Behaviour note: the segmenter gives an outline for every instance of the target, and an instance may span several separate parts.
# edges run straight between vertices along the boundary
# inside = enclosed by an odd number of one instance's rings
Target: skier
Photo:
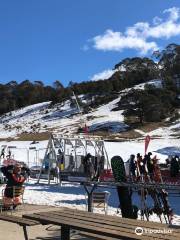
[[[92,181],[98,181],[100,174],[100,165],[99,167],[100,156],[98,155],[99,156],[95,156],[94,161],[94,175],[92,179]]]
[[[22,187],[23,184],[30,174],[30,172],[29,168],[23,167],[22,168],[20,164],[14,164],[16,165],[12,165],[1,167],[2,174],[3,173],[7,180],[7,182],[3,198],[4,207],[7,209],[11,207],[9,206],[13,206],[13,209],[15,209],[17,205],[21,204],[21,201],[20,196],[14,196],[13,189],[13,187]]]
[[[166,167],[169,168],[170,164],[170,156],[167,156],[169,157],[165,160],[166,162]]]
[[[10,149],[9,148],[7,158],[11,159],[9,158],[11,158],[11,154],[12,154]]]
[[[170,167],[170,171],[171,177],[174,177],[178,176],[179,170],[179,165],[178,161],[176,157],[173,157],[171,160]]]
[[[142,176],[145,176],[146,172],[145,168],[145,164],[143,160],[141,155],[140,154],[139,152],[137,155],[137,163],[138,177],[140,178],[145,178]],[[140,179],[142,180],[144,179]]]
[[[1,154],[0,158],[3,157],[4,159],[5,155],[5,149],[4,147],[1,151]]]
[[[45,167],[45,173],[47,173],[49,169],[49,152],[47,155],[44,163]]]
[[[158,160],[156,156],[157,155],[155,155],[152,160],[153,162],[153,180],[156,182],[162,182],[162,179],[160,167],[158,163],[159,158]]]
[[[177,155],[176,158],[178,161],[179,167],[179,171],[180,169],[180,156],[178,157]]]
[[[135,159],[135,155],[131,154],[130,157],[129,161],[129,165],[130,177],[132,177],[132,180],[135,180],[136,174],[136,167],[137,169]]]
[[[73,171],[73,170],[75,167],[75,163],[73,153],[73,151],[71,151],[69,159],[69,164],[68,169],[69,171]]]
[[[57,162],[58,160],[58,166],[60,170],[64,170],[64,156],[62,151],[60,150],[62,149],[58,149]]]
[[[92,156],[89,152],[84,158],[83,162],[84,168],[84,172],[87,176],[91,178],[93,175],[93,171],[92,160]]]
[[[153,160],[151,158],[152,153],[150,151],[146,156],[145,154],[146,158],[147,170],[150,178],[152,181],[153,177],[154,167]]]

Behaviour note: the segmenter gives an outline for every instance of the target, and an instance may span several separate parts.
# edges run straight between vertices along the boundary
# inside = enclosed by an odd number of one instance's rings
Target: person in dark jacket
[[[139,152],[137,155],[137,161],[136,159],[137,163],[137,167],[138,177],[142,176],[140,175],[145,175],[145,169],[144,162],[141,155],[140,154]]]
[[[83,161],[84,169],[84,173],[85,173],[87,177],[91,177],[91,170],[92,166],[91,168],[92,162],[92,156],[89,152],[84,158]]]
[[[150,175],[151,180],[153,180],[154,166],[153,160],[151,158],[152,153],[150,151],[146,156],[146,161],[148,173],[149,177]]]
[[[177,177],[179,173],[179,165],[178,161],[176,157],[173,157],[171,160],[170,167],[170,171],[171,177]]]
[[[4,158],[5,158],[5,149],[4,147],[1,151],[0,159],[1,157]]]
[[[7,180],[3,198],[4,205],[5,207],[8,206],[13,205],[14,209],[17,205],[21,204],[19,196],[15,196],[14,198],[13,191],[13,187],[22,187],[23,185],[23,184],[30,174],[30,172],[29,168],[23,167],[22,168],[20,164],[14,164],[16,165],[12,165],[1,167],[1,172],[3,173]]]
[[[136,155],[132,154],[131,153],[129,163],[129,167],[130,175],[132,176],[133,180],[134,180],[136,176],[136,171],[135,173],[137,166],[136,168],[135,156]]]

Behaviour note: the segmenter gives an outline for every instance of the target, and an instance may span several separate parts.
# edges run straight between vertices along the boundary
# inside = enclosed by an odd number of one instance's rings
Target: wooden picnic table
[[[42,224],[52,224],[56,225],[61,226],[61,240],[70,240],[70,229],[81,231],[79,232],[97,239],[110,240],[126,239],[132,239],[153,240],[157,239],[166,240],[180,240],[180,228],[163,224],[130,219],[121,218],[116,216],[105,215],[88,212],[66,208],[62,208],[55,211],[43,212],[31,214],[27,214],[23,215],[23,218],[27,218],[33,220],[38,221]],[[144,230],[143,234],[138,235],[134,232],[137,227],[141,228]],[[150,233],[146,231],[148,229],[156,230],[161,232],[155,233]]]

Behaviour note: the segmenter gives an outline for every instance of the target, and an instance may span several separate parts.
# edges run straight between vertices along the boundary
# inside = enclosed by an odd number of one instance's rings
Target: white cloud
[[[164,38],[162,37],[169,38],[175,36],[176,36],[180,35],[180,21],[178,21],[180,18],[180,9],[175,7],[171,8],[170,8],[163,11],[163,13],[169,13],[167,20],[163,21],[160,22],[162,23],[155,25],[157,26],[151,27],[149,26],[148,30],[146,34],[146,38],[150,37],[159,38]]]
[[[147,22],[139,22],[133,25],[134,26],[127,27],[124,33],[116,31],[109,29],[104,32],[104,34],[96,36],[91,40],[95,49],[106,51],[121,51],[124,49],[134,49],[143,54],[157,50],[159,45],[155,42],[152,38],[156,39],[161,38],[169,38],[175,36],[180,36],[180,8],[172,7],[163,11],[163,14],[168,14],[168,16],[164,19],[157,17],[157,16],[153,18],[153,23],[151,24]],[[150,40],[147,39],[151,38]]]
[[[148,42],[144,39],[141,37],[135,36],[137,35],[132,33],[132,34],[127,36],[123,35],[119,32],[114,32],[111,30],[107,30],[103,36],[97,36],[93,39],[94,41],[94,47],[99,50],[109,51],[110,50],[120,51],[124,49],[125,48],[135,49],[140,51],[141,54],[144,54],[151,50],[157,50],[157,46],[155,42]]]
[[[171,38],[171,37],[180,35],[180,22],[179,24],[173,23],[175,22],[167,21],[169,22],[164,22],[159,25],[158,25],[155,27],[149,28],[148,32],[147,33],[147,39],[148,37],[161,38]]]
[[[180,9],[176,7],[171,7],[173,8],[166,9],[162,12],[165,13],[170,13],[169,18],[168,20],[171,21],[177,21],[179,19],[180,15]]]
[[[101,72],[96,74],[90,78],[90,79],[94,81],[107,79],[111,77],[115,71],[118,71],[116,70],[107,69]]]

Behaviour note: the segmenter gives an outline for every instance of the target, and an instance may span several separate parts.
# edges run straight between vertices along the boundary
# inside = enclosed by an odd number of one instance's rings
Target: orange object
[[[21,197],[17,197],[11,198],[7,197],[3,197],[3,204],[5,207],[9,207],[13,205],[19,205],[23,202],[21,202]]]

